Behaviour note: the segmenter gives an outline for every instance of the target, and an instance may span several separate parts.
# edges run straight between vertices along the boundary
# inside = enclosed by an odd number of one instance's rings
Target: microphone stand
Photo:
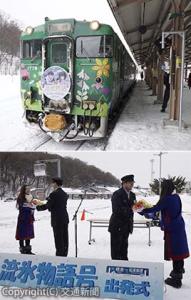
[[[75,229],[75,257],[77,257],[77,236],[78,238],[77,233],[77,216],[79,209],[81,206],[85,196],[86,192],[86,190],[84,194],[85,195],[80,195],[81,200],[73,216],[72,220],[74,221]]]

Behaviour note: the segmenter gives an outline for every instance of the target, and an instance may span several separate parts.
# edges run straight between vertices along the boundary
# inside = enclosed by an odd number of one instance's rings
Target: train
[[[113,112],[122,103],[119,101],[127,90],[133,86],[136,80],[136,66],[134,62],[116,33],[114,31],[111,26],[94,21],[89,22],[85,21],[78,21],[74,19],[64,19],[50,20],[47,16],[43,24],[35,27],[29,26],[21,33],[21,66],[20,70],[21,82],[21,97],[24,109],[26,119],[29,123],[33,122],[38,124],[41,130],[57,141],[95,139],[103,138],[107,135],[108,123]]]

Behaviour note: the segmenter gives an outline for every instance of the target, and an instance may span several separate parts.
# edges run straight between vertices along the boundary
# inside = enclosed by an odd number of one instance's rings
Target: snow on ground
[[[111,204],[110,200],[105,200],[96,199],[92,200],[84,200],[80,209],[78,216],[78,256],[84,258],[93,258],[110,259],[110,236],[106,228],[93,228],[93,232],[92,237],[95,238],[95,242],[90,245],[88,244],[89,232],[89,222],[80,220],[83,209],[87,210],[86,218],[109,218],[111,213]],[[133,233],[130,237],[129,242],[129,259],[133,261],[164,262],[165,279],[171,270],[171,262],[163,261],[163,234],[158,227],[151,227],[151,237],[152,243],[150,247],[148,245],[148,230],[146,229],[135,228]],[[18,253],[18,243],[15,239],[15,231],[18,212],[15,207],[15,202],[6,202],[0,201],[0,248],[2,252],[14,253]],[[54,256],[55,252],[52,228],[50,225],[50,215],[48,211],[39,212],[35,211],[35,238],[32,242],[33,250],[36,254],[43,255],[49,255]],[[182,289],[177,290],[171,287],[167,286],[164,295],[164,300],[182,299],[186,300],[190,299],[191,287],[191,258],[185,260],[185,268],[186,272],[184,276]],[[75,254],[74,233],[74,222],[72,221],[72,217],[79,203],[79,200],[68,200],[68,210],[70,218],[69,231],[69,236],[70,240],[69,245],[69,256],[74,258]],[[183,214],[186,224],[187,234],[191,250],[191,196],[184,194],[182,196],[183,210]],[[157,199],[156,197],[148,197],[147,200],[152,203],[156,203]],[[135,216],[135,220],[144,218],[136,213]]]
[[[52,140],[46,143],[47,139],[47,135],[40,130],[36,124],[29,125],[29,123],[24,120],[23,115],[23,109],[21,104],[20,91],[20,80],[19,76],[0,76],[0,87],[1,85],[0,100],[1,107],[0,114],[0,151],[29,151],[38,150],[50,151],[75,150],[79,146],[80,142],[65,143],[59,144]],[[45,142],[46,144],[46,148],[43,148]]]
[[[162,127],[163,119],[168,119],[168,113],[161,113],[161,104],[153,104],[157,96],[151,96],[152,91],[148,89],[148,88],[144,82],[139,81],[136,86],[129,101],[120,117],[119,121],[110,138],[106,150],[126,150],[130,151],[133,150],[137,151],[142,150],[170,150],[174,151],[179,150],[191,150],[191,138],[190,140],[191,132],[191,91],[184,87],[183,110],[183,114],[182,118],[188,126],[188,128],[184,129],[180,132],[176,126],[168,126]]]
[[[189,127],[179,132],[177,127],[162,127],[162,120],[169,117],[167,113],[163,114],[160,111],[161,105],[157,104],[153,105],[154,101],[156,97],[150,96],[152,91],[148,89],[144,82],[139,81],[116,126],[110,138],[106,150],[116,151],[127,150],[129,151],[134,150],[191,150],[191,101],[191,91],[184,87],[183,120],[187,123]],[[1,107],[0,116],[0,128],[2,128],[0,134],[0,143],[2,151],[26,151],[31,151],[35,150],[44,151],[53,151],[76,150],[82,143],[78,141],[58,143],[51,139],[47,142],[47,135],[40,130],[36,124],[30,125],[22,119],[23,111],[20,97],[19,76],[0,76],[0,83],[1,87],[0,98]],[[87,151],[98,150],[104,150],[104,141],[99,140],[84,143],[79,150]]]

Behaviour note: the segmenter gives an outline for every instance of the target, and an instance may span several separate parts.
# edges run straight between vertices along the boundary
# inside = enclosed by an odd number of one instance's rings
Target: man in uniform
[[[37,210],[39,210],[39,211],[48,209],[50,211],[51,215],[51,225],[53,229],[54,237],[56,252],[56,256],[67,256],[68,252],[68,227],[69,219],[67,211],[67,206],[68,194],[66,194],[62,188],[62,179],[60,178],[52,178],[52,183],[54,190],[48,197],[47,200],[47,204],[41,206],[37,206]]]
[[[127,175],[121,178],[122,187],[113,193],[111,201],[112,203],[112,214],[110,219],[108,231],[110,232],[111,236],[111,258],[118,260],[128,260],[128,240],[129,234],[133,232],[133,213],[132,206],[136,203],[136,198],[135,194],[131,191],[134,185],[134,175]]]

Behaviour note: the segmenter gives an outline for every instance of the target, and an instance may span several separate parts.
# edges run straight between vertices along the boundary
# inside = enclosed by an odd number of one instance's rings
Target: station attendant
[[[127,175],[123,177],[122,176],[121,181],[122,187],[113,193],[111,201],[112,203],[112,214],[109,222],[109,226],[108,231],[110,232],[111,242],[111,258],[118,260],[128,260],[128,240],[129,236],[133,231],[133,216],[134,216],[132,208],[136,201],[136,195],[131,191],[134,185],[134,175]]]
[[[46,204],[45,205],[37,206],[37,211],[42,211],[47,209],[50,211],[51,215],[51,225],[53,229],[54,237],[56,252],[56,256],[67,256],[68,252],[68,228],[69,218],[67,210],[67,206],[68,194],[63,191],[62,187],[62,183],[63,183],[61,178],[52,178],[52,184],[54,191],[48,196],[47,200],[48,200]]]

